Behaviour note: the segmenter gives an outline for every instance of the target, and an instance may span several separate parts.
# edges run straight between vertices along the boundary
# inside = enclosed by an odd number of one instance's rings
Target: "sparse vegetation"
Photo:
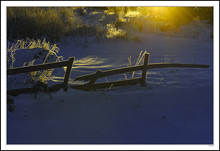
[[[74,30],[80,22],[80,20],[77,16],[74,8],[70,8],[64,7],[66,8],[42,7],[11,7],[7,8],[7,36],[8,40],[19,39],[24,39],[27,37],[34,38],[36,39],[42,37],[42,36],[47,37],[48,40],[52,42],[56,40],[56,41],[60,40],[61,37],[68,34]]]
[[[207,20],[209,24],[213,24],[213,7],[163,7],[163,9],[160,7],[93,7],[95,8],[87,7],[7,7],[7,39],[11,41],[19,39],[26,39],[27,37],[36,39],[46,37],[51,42],[59,41],[66,36],[92,36],[96,37],[98,43],[104,39],[122,39],[140,41],[138,38],[132,38],[128,29],[124,28],[126,22],[126,26],[130,24],[133,29],[143,33],[145,27],[144,22],[153,21],[157,21],[157,24],[146,28],[154,28],[149,30],[159,29],[161,31],[174,30],[178,29],[182,25],[187,24],[195,20]],[[101,18],[89,18],[98,12],[102,12]],[[130,12],[136,12],[136,16],[132,16]],[[91,24],[92,22],[96,22],[95,24]]]
[[[107,30],[106,37],[109,39],[120,38],[124,39],[126,36],[126,31],[122,29],[117,29],[114,24],[107,24]]]
[[[59,51],[59,48],[55,45],[57,44],[51,44],[44,39],[42,42],[40,39],[36,40],[27,38],[24,42],[24,40],[19,40],[15,43],[8,44],[7,53],[7,64],[8,68],[12,68],[14,67],[14,63],[16,63],[16,59],[15,55],[17,50],[22,49],[28,49],[30,50],[36,48],[43,48],[42,50],[45,52],[39,52],[39,53],[34,55],[34,58],[31,58],[28,62],[24,62],[23,65],[24,66],[33,66],[35,62],[36,59],[40,57],[42,58],[42,64],[44,64],[48,62],[58,62],[63,60],[63,57],[57,55]],[[46,84],[50,79],[51,74],[52,76],[53,69],[50,69],[42,71],[38,71],[30,72],[28,75],[29,77],[27,81],[25,81],[25,83],[29,83],[33,85],[37,84],[38,83]]]
[[[7,7],[7,40],[12,41],[18,39],[26,39],[27,37],[37,39],[42,37],[46,37],[50,42],[60,41],[62,37],[67,36],[73,36],[73,37],[78,35],[83,36],[95,36],[97,39],[97,41],[101,41],[101,39],[105,38],[109,39],[114,38],[123,38],[126,32],[121,29],[117,29],[118,25],[119,19],[115,20],[112,20],[112,24],[100,24],[92,25],[82,19],[86,16],[87,18],[88,16],[87,10],[91,8],[73,7]],[[122,12],[119,7],[116,12],[120,19],[124,14],[119,12]]]

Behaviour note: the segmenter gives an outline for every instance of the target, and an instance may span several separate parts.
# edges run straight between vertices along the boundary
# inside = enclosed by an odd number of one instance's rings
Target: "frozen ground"
[[[16,109],[13,113],[8,113],[8,125],[7,129],[8,137],[7,143],[12,144],[89,144],[93,143],[100,144],[141,144],[212,144],[213,132],[212,116],[213,111],[212,102],[212,86],[205,86],[194,88],[162,88],[158,86],[152,89],[136,87],[125,88],[110,91],[86,92],[75,90],[69,90],[66,94],[62,90],[52,95],[53,97],[52,101],[46,94],[40,94],[36,101],[32,95],[21,95],[16,98]]]
[[[138,41],[115,40],[98,43],[95,38],[91,37],[87,39],[86,46],[83,38],[68,38],[65,43],[56,43],[60,50],[59,55],[63,56],[66,61],[70,56],[75,56],[76,61],[72,71],[71,80],[80,75],[91,73],[99,69],[104,70],[128,66],[128,57],[131,55],[132,65],[135,64],[141,50],[147,50],[150,54],[150,63],[165,62],[207,64],[212,65],[208,69],[185,68],[173,68],[149,70],[147,75],[146,88],[139,85],[114,88],[87,92],[68,88],[68,93],[61,90],[55,93],[51,93],[52,98],[51,100],[48,94],[39,93],[36,100],[32,94],[24,94],[14,97],[15,107],[14,112],[7,112],[7,143],[10,144],[213,144],[213,42],[202,35],[196,38],[188,36],[168,36],[168,34],[154,33],[148,31],[140,32],[136,31],[135,35],[139,37]],[[112,78],[102,79],[100,81],[125,79],[125,75],[117,75]],[[54,73],[54,78],[50,83],[55,83],[55,80],[60,79],[63,73]],[[127,73],[127,77],[130,78],[131,74]],[[141,76],[138,72],[134,76]],[[70,80],[70,85],[74,83]]]

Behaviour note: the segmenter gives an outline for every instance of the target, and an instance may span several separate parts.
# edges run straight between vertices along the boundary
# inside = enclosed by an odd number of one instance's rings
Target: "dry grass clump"
[[[80,20],[76,15],[75,10],[74,8],[70,8],[64,7],[65,8],[57,7],[8,7],[7,10],[7,32],[8,40],[19,39],[20,39],[28,37],[37,39],[43,36],[48,38],[49,41],[59,41],[62,36],[67,34],[76,28],[78,23],[80,22]]]
[[[51,44],[44,39],[42,42],[40,39],[36,40],[27,38],[26,40],[17,40],[17,42],[15,43],[8,43],[7,54],[7,67],[9,68],[13,68],[16,63],[16,59],[15,55],[17,50],[22,49],[27,49],[31,51],[32,49],[39,48],[43,48],[43,51],[46,53],[41,52],[42,56],[41,55],[42,60],[42,64],[43,64],[47,63],[50,58],[53,58],[53,62],[58,62],[63,60],[63,58],[62,56],[58,56],[59,49],[56,44]],[[42,83],[46,84],[50,79],[51,74],[52,76],[53,69],[50,69],[42,71],[37,71],[31,72],[28,74],[29,78],[27,81],[29,83],[35,84],[39,82]],[[26,62],[23,63],[23,66],[33,66],[36,60],[35,58],[31,58],[30,61]],[[39,57],[40,57],[40,56],[36,56]]]

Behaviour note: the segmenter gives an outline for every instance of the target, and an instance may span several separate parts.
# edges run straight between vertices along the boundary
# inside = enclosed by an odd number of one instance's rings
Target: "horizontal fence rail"
[[[11,75],[23,73],[31,72],[35,71],[44,70],[55,68],[58,68],[63,67],[68,65],[69,60],[60,62],[53,63],[49,63],[38,65],[30,66],[26,67],[22,67],[10,69],[7,70],[7,75]]]
[[[154,64],[148,64],[147,68],[150,69],[162,68],[177,67],[185,67],[200,68],[206,68],[210,67],[210,65],[206,65],[196,64],[187,64],[173,63],[156,63]]]
[[[143,69],[143,65],[137,65],[139,66],[127,67],[116,69],[104,71],[100,71],[99,73],[95,73],[82,76],[80,76],[74,79],[74,81],[80,80],[84,81],[88,81],[94,78],[99,78],[113,75],[117,74],[121,74],[123,73],[136,71],[141,70]],[[207,68],[211,66],[209,65],[193,64],[188,64],[172,63],[156,63],[154,64],[149,64],[147,65],[147,69],[154,69],[161,68],[178,67],[184,67],[201,68]]]
[[[108,82],[100,83],[96,83],[91,85],[87,84],[89,85],[85,84],[87,85],[75,85],[69,87],[76,89],[85,90],[87,90],[85,91],[96,89],[106,88],[110,88],[114,86],[114,87],[117,86],[131,85],[135,85],[141,82],[142,78],[134,78],[132,79],[124,80],[116,81]]]
[[[70,86],[73,88],[85,90],[89,90],[102,88],[106,88],[114,86],[133,85],[139,83],[140,83],[141,86],[146,86],[145,80],[146,82],[146,76],[147,70],[152,69],[162,68],[179,67],[199,68],[207,68],[211,66],[209,65],[195,64],[191,64],[171,63],[158,63],[148,64],[149,60],[149,53],[145,53],[144,56],[144,61],[143,65],[134,66],[130,67],[126,67],[122,68],[109,70],[105,71],[97,70],[96,73],[80,76],[74,79],[74,81],[80,80],[83,81],[89,81],[87,84],[83,85]],[[142,70],[142,77],[138,78],[131,79],[118,81],[109,82],[99,83],[95,83],[98,78],[100,78],[108,76],[130,72],[138,71],[141,70]]]
[[[37,65],[25,67],[14,68],[12,69],[7,69],[7,75],[11,75],[25,73],[31,72],[35,71],[44,70],[50,69],[63,67],[67,66],[66,72],[65,75],[63,84],[62,84],[64,91],[67,91],[68,86],[68,82],[71,72],[73,64],[75,58],[74,57],[70,57],[68,60],[59,62],[51,63],[49,63]],[[25,89],[23,90],[29,90],[29,88]]]
[[[128,72],[136,71],[141,70],[143,69],[143,65],[138,65],[140,66],[127,67],[116,69],[104,71],[99,70],[100,72],[92,74],[90,74],[78,77],[74,79],[74,81],[79,80],[87,81],[94,78],[98,77],[99,78],[113,75],[118,74],[120,74]]]
[[[35,92],[35,93],[39,91],[48,92],[53,92],[57,91],[61,88],[63,88],[63,84],[55,84],[57,85],[53,85],[53,86],[46,89],[44,89],[42,90],[36,87],[28,88],[15,89],[11,90],[7,90],[7,94],[18,95],[22,93],[31,93]]]

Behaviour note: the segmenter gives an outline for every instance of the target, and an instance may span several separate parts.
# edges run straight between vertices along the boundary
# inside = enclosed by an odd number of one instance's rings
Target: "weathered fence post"
[[[97,75],[96,77],[92,78],[89,82],[88,84],[91,85],[95,83],[98,78],[97,76],[99,75],[97,74],[100,74],[102,71],[98,69],[95,74],[96,75]]]
[[[144,56],[144,60],[142,73],[142,77],[140,83],[141,86],[146,86],[146,81],[145,83],[146,79],[147,68],[149,60],[149,56],[150,54],[149,53],[145,53]]]
[[[67,91],[68,87],[68,82],[71,72],[73,64],[75,58],[74,57],[70,57],[72,58],[69,58],[69,60],[66,71],[64,79],[63,87],[64,91]]]

